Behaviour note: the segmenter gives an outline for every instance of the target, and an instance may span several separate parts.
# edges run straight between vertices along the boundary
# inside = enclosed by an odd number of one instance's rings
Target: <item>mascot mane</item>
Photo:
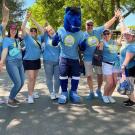
[[[72,33],[80,31],[81,27],[81,8],[79,7],[67,7],[65,11],[64,20],[64,28],[67,30],[65,31],[74,32]]]

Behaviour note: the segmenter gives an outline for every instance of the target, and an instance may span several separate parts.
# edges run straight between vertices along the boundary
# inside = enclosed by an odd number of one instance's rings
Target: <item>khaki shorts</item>
[[[107,63],[102,62],[102,67],[103,75],[112,75],[114,73],[119,73],[120,72],[119,69],[115,68],[114,66]]]
[[[88,62],[84,61],[85,71],[86,76],[93,76],[93,73],[100,74],[102,74],[102,67],[97,66],[93,66],[92,63],[93,62]]]

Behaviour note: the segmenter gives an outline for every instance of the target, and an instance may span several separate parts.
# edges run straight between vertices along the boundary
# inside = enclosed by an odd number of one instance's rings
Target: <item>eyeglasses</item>
[[[103,35],[110,35],[110,33],[103,33]]]
[[[88,26],[93,26],[93,24],[89,23],[85,24]]]

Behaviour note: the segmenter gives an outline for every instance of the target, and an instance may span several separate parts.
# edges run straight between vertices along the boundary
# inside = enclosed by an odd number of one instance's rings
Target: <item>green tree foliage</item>
[[[123,12],[125,17],[129,15],[130,13],[134,13],[135,11],[135,4],[134,0],[37,0],[35,4],[30,8],[31,13],[32,11],[32,15],[42,26],[47,21],[55,28],[56,28],[63,24],[63,22],[64,8],[68,6],[81,6],[82,12],[82,21],[84,25],[86,23],[84,23],[87,19],[91,19],[94,21],[95,25],[99,25],[98,26],[102,25],[107,21],[112,18],[113,15],[116,8],[121,8]],[[31,25],[33,24],[31,23],[30,23]],[[115,26],[116,28],[116,23]],[[83,27],[84,29],[84,26]]]
[[[22,19],[23,14],[25,10],[22,10],[22,7],[24,3],[24,0],[18,2],[18,0],[5,0],[6,6],[9,8],[10,12],[10,21],[17,21],[21,19]],[[0,8],[1,6],[0,10],[1,8],[0,15],[0,20],[2,20],[2,0],[0,0]]]

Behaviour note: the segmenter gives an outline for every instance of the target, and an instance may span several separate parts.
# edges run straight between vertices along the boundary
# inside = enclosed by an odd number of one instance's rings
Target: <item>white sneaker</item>
[[[110,96],[108,96],[108,98],[111,103],[115,103],[116,102],[115,99]]]
[[[33,96],[28,96],[28,102],[29,104],[33,104],[34,102]]]
[[[59,98],[60,96],[61,95],[57,93],[56,95],[55,93],[56,98]]]
[[[39,92],[33,92],[33,97],[34,99],[38,99],[40,97],[38,93]]]
[[[57,99],[56,98],[56,97],[55,93],[52,92],[50,95],[51,100]]]
[[[108,97],[109,96],[103,96],[102,98],[104,103],[110,103],[110,101]]]

